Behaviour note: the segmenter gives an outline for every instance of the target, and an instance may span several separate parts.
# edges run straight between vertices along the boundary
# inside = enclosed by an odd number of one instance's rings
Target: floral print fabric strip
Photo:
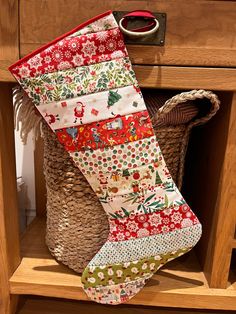
[[[147,111],[140,112],[117,118],[109,119],[91,123],[92,124],[88,124],[56,130],[56,134],[58,139],[68,152],[72,152],[91,149],[94,150],[98,148],[103,148],[109,146],[113,146],[130,142],[149,137],[154,135],[154,133],[149,116]]]
[[[118,26],[113,14],[110,13],[106,16],[102,17],[79,30],[69,35],[68,37],[74,37],[91,33],[101,32],[102,31],[115,28]]]
[[[116,89],[78,97],[62,101],[49,103],[45,104],[41,104],[37,107],[38,109],[49,125],[53,130],[68,127],[99,121],[142,111],[147,109],[146,108],[144,101],[140,92],[133,85]]]
[[[112,171],[122,171],[128,168],[136,168],[153,162],[158,161],[158,158],[163,159],[159,146],[154,136],[126,144],[117,145],[112,147],[99,148],[95,150],[82,151],[78,152],[71,152],[70,155],[75,163],[80,169],[84,175],[89,175]]]
[[[19,79],[27,78],[58,71],[69,69],[80,66],[103,62],[118,58],[127,57],[127,52],[122,39],[122,35],[118,27],[113,29],[85,35],[80,35],[72,37],[67,37],[61,40],[54,45],[49,47],[28,60],[29,61],[24,62],[13,70],[14,75]]]
[[[105,196],[99,199],[102,204],[104,209],[110,218],[122,218],[137,214],[146,214],[155,212],[166,209],[170,207],[186,204],[181,194],[178,190],[175,185],[170,187],[168,183],[164,185],[155,187],[153,190],[146,190],[139,192],[115,196]]]
[[[41,103],[47,103],[55,101],[60,101],[84,95],[121,87],[132,85],[137,86],[137,82],[129,60],[128,58],[121,58],[88,66],[83,66],[67,70],[62,70],[57,72],[40,75],[34,78],[28,78],[20,79],[19,82],[30,97],[37,106]]]

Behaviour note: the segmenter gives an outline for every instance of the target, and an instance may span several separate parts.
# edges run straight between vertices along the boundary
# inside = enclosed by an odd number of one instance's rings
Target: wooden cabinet
[[[75,1],[55,0],[46,1],[20,0],[20,50],[22,55],[27,54],[37,47],[53,39],[93,16],[108,10],[130,11],[136,9],[146,9],[148,10],[167,13],[167,24],[166,31],[165,46],[161,47],[139,46],[133,46],[129,47],[130,55],[133,63],[142,64],[154,64],[186,66],[217,66],[230,67],[236,65],[235,54],[236,47],[235,38],[235,23],[236,15],[234,2],[218,1],[208,1],[154,0],[150,1],[136,0],[105,0],[99,3],[93,0],[87,1],[79,0]]]
[[[90,0],[86,2],[78,0],[37,0],[0,0],[0,121],[1,126],[0,163],[0,313],[15,313],[19,295],[34,295],[79,300],[88,300],[81,287],[80,277],[54,260],[47,250],[44,242],[45,222],[44,217],[37,217],[20,241],[18,234],[18,213],[17,209],[14,152],[12,100],[11,89],[15,83],[7,69],[9,65],[32,50],[74,27],[83,21],[106,10],[133,10],[138,8],[167,13],[166,41],[164,47],[128,45],[128,49],[141,87],[169,89],[208,89],[217,92],[222,102],[220,112],[208,125],[196,131],[192,140],[192,154],[189,160],[193,162],[192,170],[188,192],[193,209],[198,208],[204,231],[202,240],[194,252],[169,264],[156,275],[143,290],[126,305],[121,306],[124,312],[132,305],[163,307],[226,310],[236,310],[236,286],[235,279],[229,272],[232,249],[236,247],[235,231],[236,217],[236,87],[236,38],[235,33],[236,1],[144,1],[140,0],[112,1],[105,0],[100,3]],[[26,302],[32,311],[33,306],[37,307],[39,300],[31,299]],[[67,306],[62,305],[60,312],[65,314]],[[95,305],[86,302],[87,307]],[[46,304],[54,304],[52,300]],[[19,313],[24,313],[23,307]]]

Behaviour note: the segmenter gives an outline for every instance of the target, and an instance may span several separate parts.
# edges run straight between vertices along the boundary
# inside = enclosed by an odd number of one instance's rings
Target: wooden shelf
[[[19,308],[16,314],[63,314],[67,313],[72,314],[84,313],[89,314],[129,314],[190,314],[211,314],[213,311],[203,310],[195,310],[191,309],[187,310],[178,309],[162,308],[157,308],[142,306],[143,307],[132,305],[121,305],[113,307],[94,303],[89,304],[89,307],[87,302],[79,302],[67,300],[63,300],[48,298],[43,298],[32,296],[24,298],[26,300],[21,300]],[[222,314],[229,314],[229,311],[217,311],[217,313]]]
[[[160,270],[139,294],[129,301],[129,304],[139,305],[138,304],[153,306],[207,309],[213,309],[236,310],[236,305],[235,301],[236,295],[236,283],[228,285],[228,289],[210,289],[193,253],[182,257],[170,263],[164,268]],[[10,279],[10,292],[13,294],[27,294],[81,300],[89,300],[83,290],[81,284],[80,276],[63,265],[59,264],[50,254],[45,244],[45,220],[42,218],[37,218],[28,229],[22,240],[22,261]]]

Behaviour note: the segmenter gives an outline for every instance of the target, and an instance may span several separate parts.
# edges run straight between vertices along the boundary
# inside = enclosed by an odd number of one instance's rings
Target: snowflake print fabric
[[[155,212],[148,214],[145,213],[140,215],[138,214],[134,216],[135,212],[131,212],[133,213],[127,217],[123,218],[116,218],[111,221],[111,227],[109,237],[109,241],[113,242],[114,241],[128,240],[134,238],[140,238],[152,235],[159,234],[163,234],[175,230],[193,226],[194,224],[198,224],[199,222],[194,215],[192,215],[191,211],[188,205],[185,205],[174,207],[173,208],[169,207],[168,210],[163,210]]]
[[[14,75],[21,79],[29,77],[35,77],[39,75],[55,72],[62,70],[70,69],[75,67],[97,63],[127,56],[127,52],[124,44],[120,30],[117,27],[115,28],[98,32],[74,36],[73,37],[69,36],[64,38],[53,46],[46,49],[27,61],[22,63],[21,65],[13,70]]]
[[[70,156],[74,163],[82,172],[97,195],[107,215],[110,228],[108,239],[84,270],[81,280],[85,291],[90,299],[96,302],[106,304],[119,304],[127,301],[141,291],[145,284],[159,268],[169,261],[187,253],[200,240],[202,229],[201,224],[180,193],[170,175],[154,133],[153,128],[120,31],[111,10],[87,21],[71,31],[22,59],[10,67],[10,70],[31,99],[46,122]]]

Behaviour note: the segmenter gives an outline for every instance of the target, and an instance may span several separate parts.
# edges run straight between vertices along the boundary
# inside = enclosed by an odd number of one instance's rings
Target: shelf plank
[[[8,70],[8,67],[14,62],[19,59],[19,20],[18,11],[19,1],[15,0],[0,0],[1,9],[0,12],[0,82],[13,82],[14,79]]]
[[[80,313],[93,314],[95,313],[100,314],[148,314],[183,314],[183,309],[157,308],[143,306],[125,305],[119,305],[114,307],[93,303],[84,302],[80,302],[65,300],[61,300],[49,298],[41,298],[31,296],[26,298],[22,303],[17,313],[18,314],[68,314],[76,314]],[[192,309],[188,310],[184,310],[184,314],[211,314],[206,310],[196,311]],[[220,314],[229,314],[229,311],[220,311]]]
[[[135,65],[134,70],[136,74],[138,82],[140,82],[140,86],[142,87],[170,89],[200,89],[224,91],[236,91],[236,69],[230,68],[215,68],[193,67],[189,67],[161,66],[151,66]]]
[[[189,254],[168,264],[155,275],[141,292],[128,302],[127,304],[169,307],[179,307],[183,308],[236,310],[236,289],[235,285],[229,285],[227,289],[210,289],[207,284],[206,279],[197,262],[194,254]],[[80,276],[63,265],[59,264],[50,254],[47,249],[44,241],[45,233],[45,220],[42,218],[37,218],[33,223],[22,239],[22,261],[10,280],[10,290],[12,294],[27,294],[81,300],[89,300],[82,289]]]

